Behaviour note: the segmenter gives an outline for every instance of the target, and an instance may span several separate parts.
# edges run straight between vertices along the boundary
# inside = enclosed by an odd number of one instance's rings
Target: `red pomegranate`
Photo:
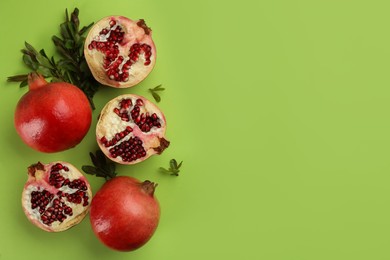
[[[91,188],[86,178],[72,165],[66,162],[57,161],[47,164],[43,164],[39,162],[28,167],[28,180],[24,187],[22,195],[22,204],[24,212],[31,223],[44,230],[50,232],[57,232],[66,230],[82,221],[89,209],[92,196]]]
[[[88,33],[85,43],[84,50],[85,57],[89,67],[95,79],[105,85],[118,88],[125,88],[134,86],[147,77],[154,67],[156,59],[156,49],[152,37],[152,32],[143,19],[135,21],[122,16],[110,16],[102,19],[95,24]]]
[[[165,140],[166,121],[164,115],[157,106],[142,96],[131,94],[125,94],[117,97],[108,102],[102,110],[96,128],[96,135],[98,144],[100,148],[105,154],[110,159],[121,164],[134,164],[145,160],[155,154],[161,154],[169,145],[169,141]]]
[[[83,92],[74,85],[64,82],[57,82],[47,83],[45,79],[40,75],[36,73],[31,73],[28,77],[29,91],[19,101],[15,111],[14,122],[16,130],[19,135],[26,144],[32,148],[39,151],[49,153],[62,151],[73,147],[80,143],[90,128],[92,116],[92,111],[87,98]]]
[[[90,220],[94,233],[103,244],[112,249],[120,251],[131,251],[139,248],[151,239],[158,225],[160,216],[160,207],[158,202],[154,195],[155,188],[157,185],[152,182],[148,181],[141,182],[134,178],[130,177],[120,176],[112,179],[106,182],[93,198],[90,211]]]

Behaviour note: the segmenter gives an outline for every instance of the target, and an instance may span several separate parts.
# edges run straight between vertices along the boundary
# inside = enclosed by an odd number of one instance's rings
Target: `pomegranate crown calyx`
[[[32,90],[38,89],[42,87],[47,85],[47,82],[44,77],[36,72],[32,72],[28,74],[28,81],[29,89]]]
[[[151,29],[151,28],[147,26],[144,19],[140,19],[137,23],[137,25],[143,29],[144,29],[144,31],[146,35],[150,35],[152,30]]]
[[[39,180],[43,178],[45,171],[45,165],[40,162],[35,163],[37,164],[33,164],[28,167],[28,179],[31,180]]]
[[[156,188],[159,185],[156,183],[152,182],[148,180],[147,180],[143,182],[142,181],[141,186],[142,188],[145,193],[151,196],[153,196]]]

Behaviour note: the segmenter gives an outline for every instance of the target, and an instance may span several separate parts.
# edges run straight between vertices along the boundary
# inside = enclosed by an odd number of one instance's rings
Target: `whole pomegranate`
[[[14,122],[17,133],[27,145],[36,150],[49,153],[62,151],[73,147],[80,143],[90,128],[92,116],[92,111],[87,98],[83,92],[74,85],[64,82],[57,82],[47,83],[45,79],[40,75],[36,73],[31,73],[28,77],[29,91],[19,101],[16,107],[14,118]]]
[[[169,141],[165,140],[166,121],[164,116],[158,107],[144,97],[132,94],[125,94],[117,97],[108,102],[102,110],[96,128],[96,135],[98,144],[100,148],[105,154],[110,159],[121,164],[134,164],[143,161],[152,155],[157,154],[161,154],[169,145]]]
[[[149,241],[158,226],[160,215],[160,209],[159,204],[154,195],[155,188],[157,185],[149,181],[141,182],[133,177],[119,176],[107,181],[92,199],[90,214],[90,220],[94,233],[102,243],[112,249],[120,251],[132,251],[142,246]]]
[[[155,64],[156,58],[156,49],[152,37],[152,32],[143,19],[135,21],[122,16],[110,16],[102,19],[95,24],[90,30],[87,36],[84,47],[84,52],[87,63],[95,79],[105,85],[118,88],[125,88],[134,86],[144,79],[152,70]]]
[[[47,164],[43,164],[39,162],[28,167],[28,179],[24,187],[22,195],[22,203],[23,209],[29,221],[38,227],[46,231],[53,232],[57,232],[66,230],[82,221],[89,209],[92,196],[91,188],[86,178],[72,165],[66,162],[57,161]]]

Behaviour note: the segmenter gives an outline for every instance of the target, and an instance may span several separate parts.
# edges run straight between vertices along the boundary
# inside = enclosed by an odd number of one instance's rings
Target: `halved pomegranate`
[[[144,97],[132,94],[124,94],[113,99],[106,104],[102,110],[96,128],[96,134],[98,145],[107,157],[116,162],[123,164],[134,164],[143,161],[152,155],[157,154],[161,154],[169,145],[169,141],[165,140],[166,121],[164,115],[157,106]]]
[[[28,167],[28,180],[24,187],[22,195],[22,205],[25,213],[30,222],[42,229],[49,232],[56,232],[63,231],[81,222],[87,213],[89,209],[92,198],[92,194],[90,186],[86,178],[72,164],[65,162],[58,161],[47,164],[43,164],[39,162]]]
[[[105,85],[118,88],[125,88],[134,86],[147,77],[154,67],[156,59],[156,49],[152,37],[152,32],[143,19],[135,21],[122,16],[110,16],[102,19],[95,24],[89,32],[85,42],[84,50],[85,58],[92,73],[96,80]]]

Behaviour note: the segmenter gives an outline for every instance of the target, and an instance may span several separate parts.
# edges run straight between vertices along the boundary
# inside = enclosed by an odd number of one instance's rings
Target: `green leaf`
[[[181,161],[178,165],[177,162],[175,159],[171,159],[169,163],[170,164],[170,168],[168,170],[162,167],[159,168],[159,169],[161,172],[176,176],[179,176],[179,172],[180,172],[179,168],[181,167],[183,161]]]
[[[93,22],[91,23],[87,26],[81,27],[83,28],[79,31],[79,35],[83,35],[85,33],[92,27],[94,23]]]
[[[70,32],[68,30],[68,22],[64,22],[66,23],[62,23],[60,26],[60,30],[61,34],[64,39],[70,39],[71,37]]]
[[[107,159],[104,154],[101,150],[97,150],[96,153],[97,154],[89,153],[92,162],[94,166],[83,166],[82,168],[86,173],[91,172],[89,173],[95,175],[98,177],[103,177],[107,180],[115,177],[117,174],[115,171],[115,164],[112,162],[107,160]]]
[[[53,68],[52,64],[51,64],[49,59],[40,53],[39,52],[36,56],[37,62],[39,62],[41,66],[43,66],[47,68]]]
[[[65,46],[63,40],[56,36],[52,36],[52,41],[53,41],[55,46],[61,46],[63,49]]]
[[[156,102],[158,103],[162,100],[161,99],[160,95],[156,92],[165,90],[165,88],[162,88],[162,84],[159,85],[154,88],[149,88],[149,90],[151,93]]]
[[[74,45],[74,41],[72,40],[66,40],[65,44],[65,48],[71,50],[72,50]]]
[[[170,165],[172,169],[177,169],[177,163],[175,159],[171,159],[170,161]]]
[[[26,80],[25,80],[21,82],[19,86],[20,88],[24,87],[28,85],[28,81]]]
[[[65,12],[65,18],[66,22],[67,22],[71,21],[69,19],[68,11],[66,7]]]
[[[177,165],[177,169],[179,169],[182,165],[183,161],[182,161]]]
[[[172,172],[162,167],[160,167],[159,170],[165,173],[169,174]]]
[[[71,15],[71,21],[73,25],[74,23],[76,31],[78,31],[79,26],[80,22],[78,17],[79,13],[79,9],[77,8],[75,8]]]
[[[26,74],[20,74],[22,75],[17,75],[8,77],[7,80],[9,82],[20,82],[27,81],[28,75]]]
[[[152,91],[152,95],[156,102],[159,103],[161,100],[161,98],[157,93],[153,92]]]
[[[28,51],[34,54],[37,54],[37,52],[33,46],[27,42],[25,42],[25,46]]]
[[[45,67],[42,67],[42,66],[38,68],[37,72],[44,76],[45,77],[50,77],[52,74],[50,69]]]
[[[157,91],[162,91],[166,89],[164,88],[162,88],[162,84],[161,84],[157,86],[152,90]]]
[[[98,173],[97,168],[93,167],[94,166],[90,166],[86,165],[88,166],[82,166],[82,170],[86,173],[88,174],[95,175]]]
[[[24,56],[23,54],[23,61],[30,69],[34,70],[34,71],[38,69],[39,65],[40,64],[38,64],[32,60],[31,56],[25,54]]]

